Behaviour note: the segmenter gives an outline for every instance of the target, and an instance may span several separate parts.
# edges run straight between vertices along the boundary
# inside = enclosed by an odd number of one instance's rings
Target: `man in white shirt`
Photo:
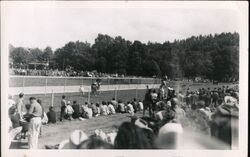
[[[127,112],[131,114],[133,117],[134,113],[134,109],[131,103],[129,102],[128,101],[127,108]]]
[[[28,113],[29,114],[31,118],[29,128],[30,136],[29,134],[28,144],[30,149],[37,149],[38,145],[38,138],[40,131],[40,130],[42,123],[41,124],[42,109],[41,105],[37,103],[36,98],[32,97],[31,96],[30,101],[31,105],[29,110]]]
[[[70,106],[70,101],[68,101],[65,111],[66,115],[66,117],[70,120],[74,119],[72,117],[72,113],[73,115],[74,111],[71,105]]]
[[[141,100],[140,99],[138,103],[139,107],[139,110],[142,111],[143,111],[143,104]]]
[[[100,106],[100,111],[101,115],[105,115],[104,116],[108,115],[107,110],[107,106],[102,104]]]
[[[114,106],[110,103],[108,106],[109,112],[111,114],[115,114],[115,110]]]

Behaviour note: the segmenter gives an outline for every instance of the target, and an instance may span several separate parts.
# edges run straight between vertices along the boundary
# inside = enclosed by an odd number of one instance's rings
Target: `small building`
[[[49,65],[49,63],[47,62],[35,61],[37,62],[30,62],[28,65],[28,69],[34,69],[39,70],[48,69]]]

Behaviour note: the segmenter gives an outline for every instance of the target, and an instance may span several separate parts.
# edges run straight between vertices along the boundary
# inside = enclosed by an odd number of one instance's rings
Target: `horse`
[[[97,92],[100,90],[100,86],[101,86],[100,82],[96,82],[92,84],[91,87],[91,93],[95,95],[100,94],[100,92]]]

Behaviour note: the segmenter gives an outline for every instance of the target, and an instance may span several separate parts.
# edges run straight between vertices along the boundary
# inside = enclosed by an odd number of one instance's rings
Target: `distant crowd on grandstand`
[[[41,69],[43,70],[35,69],[24,69],[18,68],[20,69],[13,68],[9,70],[11,75],[16,75],[33,76],[59,76],[67,77],[65,76],[76,77],[125,77],[124,75],[112,74],[103,73],[94,71],[81,71],[79,72],[72,70],[61,71],[57,69],[54,70],[50,69]]]
[[[51,106],[48,111],[44,111],[42,100],[30,97],[30,104],[23,104],[24,94],[20,92],[18,102],[14,101],[10,95],[9,100],[9,117],[11,122],[10,133],[13,139],[16,138],[26,138],[28,131],[29,135],[28,138],[29,148],[34,149],[38,147],[39,134],[42,135],[42,124],[53,123],[60,121],[77,119],[81,120],[88,119],[99,116],[106,116],[119,113],[119,114],[128,113],[132,116],[131,121],[122,123],[118,130],[111,133],[106,133],[99,129],[95,131],[89,138],[82,130],[77,130],[73,131],[69,138],[56,145],[46,145],[46,149],[153,149],[157,148],[172,149],[191,147],[207,149],[228,149],[237,148],[238,144],[238,128],[239,90],[237,85],[231,88],[228,86],[219,86],[213,89],[207,88],[201,88],[195,91],[191,91],[188,87],[185,93],[177,92],[172,88],[167,85],[166,80],[162,80],[162,83],[159,89],[147,89],[144,100],[133,99],[128,101],[117,100],[113,99],[107,102],[78,104],[77,99],[71,103],[63,94],[61,102],[61,110],[57,111]],[[187,128],[192,130],[195,134],[188,134]],[[137,117],[137,112],[142,112],[143,117]],[[20,133],[16,133],[15,137],[13,132],[17,132],[18,128]],[[58,111],[61,114],[57,116]],[[147,110],[149,114],[145,114]]]

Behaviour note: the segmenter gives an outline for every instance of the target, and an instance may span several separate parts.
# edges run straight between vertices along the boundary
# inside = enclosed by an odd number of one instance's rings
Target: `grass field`
[[[39,148],[43,149],[45,144],[50,144],[52,145],[60,143],[62,140],[67,139],[69,135],[72,131],[76,129],[82,129],[85,133],[89,135],[93,133],[95,129],[101,129],[107,133],[111,132],[112,130],[116,130],[116,126],[119,126],[123,121],[130,121],[129,114],[117,114],[110,116],[103,116],[97,117],[87,120],[82,121],[78,120],[70,121],[59,122],[56,124],[45,125],[42,130],[43,134],[39,141]],[[130,101],[137,96],[138,99],[143,100],[145,92],[145,90],[138,90],[136,95],[136,90],[124,90],[122,91],[118,91],[117,95],[117,99],[120,99],[124,101]],[[190,86],[180,85],[174,85],[174,88],[178,91],[185,91],[188,87],[192,90],[196,90],[200,88],[209,88],[213,89],[215,87],[222,87],[222,85],[229,85],[231,88],[235,84],[223,84],[215,85],[211,84],[195,84]],[[111,100],[115,95],[115,91],[103,91],[100,95],[96,96],[91,96],[89,101],[94,103],[98,102]],[[84,97],[81,93],[69,93],[64,95],[66,95],[66,99],[72,101],[76,99],[80,105],[87,101],[88,98],[86,94]],[[32,95],[42,100],[45,111],[46,113],[51,103],[51,94],[44,95],[43,93],[39,95]],[[59,112],[60,110],[60,103],[62,94],[54,94],[54,106],[56,111]],[[27,148],[27,141],[22,141],[24,142],[19,142],[18,146],[14,146],[13,148]],[[28,103],[28,99],[31,95],[25,95],[24,103]],[[137,113],[138,117],[142,115],[141,113]],[[16,95],[14,99],[17,99]]]
[[[130,101],[134,98],[136,98],[139,100],[144,100],[145,90],[141,89],[139,90],[123,90],[117,91],[117,100],[119,99],[125,102]],[[236,85],[234,84],[225,84],[213,85],[212,83],[194,84],[190,85],[178,84],[174,83],[176,84],[172,84],[172,85],[176,91],[180,91],[185,92],[186,88],[190,88],[190,90],[197,90],[200,88],[208,88],[212,89],[215,87],[219,88],[217,87],[227,86],[227,85],[231,87]],[[25,95],[24,104],[29,103],[29,101],[28,100],[30,96],[33,96],[37,98],[42,100],[43,107],[47,112],[52,103],[52,95],[50,94],[34,94],[32,95]],[[95,96],[94,95],[90,95],[90,102],[96,103],[97,102],[108,101],[115,97],[115,91],[102,91],[99,95]],[[65,93],[64,95],[66,96],[66,100],[73,102],[73,100],[76,100],[79,104],[83,104],[88,101],[88,94],[83,95],[79,92],[75,93]],[[64,93],[57,93],[59,94],[54,94],[54,96],[53,105],[56,111],[60,111],[61,98],[63,94]],[[16,100],[19,98],[16,96],[14,96],[14,99]]]

